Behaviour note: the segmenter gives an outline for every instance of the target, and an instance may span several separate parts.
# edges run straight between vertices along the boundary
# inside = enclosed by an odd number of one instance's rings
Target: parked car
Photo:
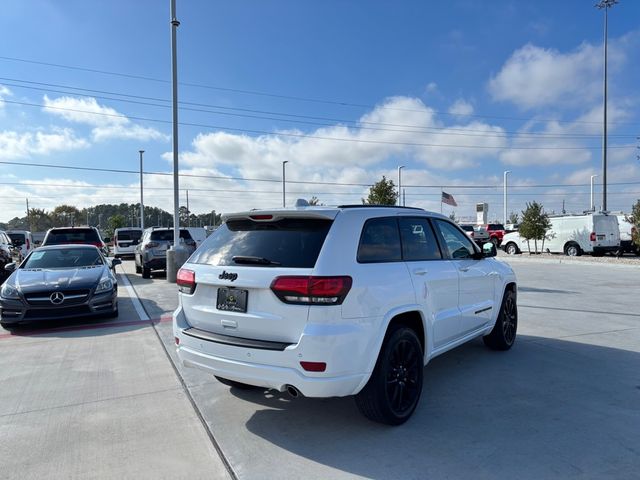
[[[30,252],[34,247],[33,238],[31,232],[22,230],[11,230],[6,232],[10,239],[14,247],[18,250],[20,259],[24,259]]]
[[[123,228],[114,229],[113,244],[112,250],[115,257],[118,258],[126,256],[135,256],[135,249],[141,238],[142,237],[143,229],[135,227],[127,227]]]
[[[117,280],[111,271],[111,266],[98,248],[86,245],[55,245],[34,249],[21,264],[11,263],[4,267],[11,274],[0,290],[0,322],[3,327],[11,327],[23,322],[56,319],[65,319],[101,315],[111,317],[118,316],[117,289]],[[114,258],[113,262],[121,262]]]
[[[186,227],[186,229],[189,233],[191,237],[196,243],[196,248],[200,246],[204,241],[207,237],[207,233],[205,227]]]
[[[569,256],[579,256],[586,252],[598,257],[606,252],[616,252],[620,245],[620,234],[617,217],[606,213],[589,213],[580,215],[550,216],[551,227],[547,233],[544,245],[544,250],[553,253],[563,253]],[[527,241],[519,236],[518,231],[504,235],[502,246],[503,250],[509,254],[517,254],[528,250]]]
[[[82,244],[95,246],[100,249],[105,256],[109,254],[97,228],[93,227],[59,227],[48,229],[41,246],[59,245],[66,244]]]
[[[625,253],[635,253],[636,255],[640,255],[640,248],[633,243],[633,232],[635,228],[635,225],[629,221],[627,216],[624,214],[615,214],[618,220],[620,236],[620,254]]]
[[[498,247],[502,244],[503,238],[506,232],[504,226],[501,224],[495,223],[490,224],[486,224],[482,226],[488,233],[490,237],[490,241],[497,247]]]
[[[489,241],[490,237],[487,231],[483,227],[467,224],[460,224],[460,228],[465,231],[466,234],[480,246]]]
[[[8,272],[4,271],[5,266],[13,262],[13,246],[11,241],[7,234],[3,231],[0,231],[0,284],[8,277]]]
[[[315,207],[245,212],[224,216],[225,223],[210,235],[177,273],[180,303],[172,318],[177,353],[184,365],[210,371],[224,384],[240,388],[256,386],[289,392],[292,396],[325,397],[354,395],[361,413],[375,421],[395,425],[405,422],[416,408],[422,390],[423,368],[432,358],[479,336],[491,349],[508,350],[515,341],[517,324],[516,277],[509,266],[492,258],[496,250],[491,243],[485,245],[485,254],[459,227],[444,216],[415,208],[361,206]]]
[[[143,278],[150,278],[152,271],[166,270],[166,252],[173,243],[174,232],[173,228],[161,227],[152,227],[145,230],[140,241],[135,249],[135,265],[136,273],[141,273]],[[190,254],[196,250],[197,244],[188,228],[181,228],[179,234]]]

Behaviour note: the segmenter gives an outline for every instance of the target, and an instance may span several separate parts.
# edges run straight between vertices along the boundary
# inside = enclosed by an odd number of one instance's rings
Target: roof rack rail
[[[394,205],[388,205],[366,204],[348,204],[344,205],[338,205],[337,208],[345,209],[354,208],[394,208],[414,210],[424,211],[424,209],[417,207],[398,206]]]

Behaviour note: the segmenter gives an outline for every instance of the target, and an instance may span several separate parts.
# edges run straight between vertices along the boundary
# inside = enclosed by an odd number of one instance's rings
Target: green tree
[[[511,212],[508,219],[508,223],[514,224],[518,224],[519,220],[519,216],[517,212]]]
[[[110,216],[107,223],[107,227],[105,230],[106,237],[113,237],[115,229],[122,228],[127,226],[127,220],[125,216],[120,214]]]
[[[639,250],[640,248],[640,200],[639,198],[633,206],[632,205],[631,215],[629,215],[629,221],[635,226],[635,230],[633,232],[633,242]]]
[[[547,237],[547,232],[551,227],[551,223],[541,204],[535,201],[531,203],[527,203],[527,207],[522,213],[522,218],[519,229],[519,233],[521,237],[527,240],[528,249],[530,254],[530,240],[534,240],[535,255],[538,253],[538,241],[542,240],[541,253],[544,249],[544,242]]]
[[[80,212],[76,207],[69,205],[64,204],[59,206],[55,207],[50,216],[52,220],[53,226],[71,226],[77,223],[83,221],[81,217]]]
[[[362,200],[363,204],[376,205],[396,205],[398,197],[394,183],[390,178],[388,181],[384,175],[381,180],[370,187],[369,194],[366,200]]]

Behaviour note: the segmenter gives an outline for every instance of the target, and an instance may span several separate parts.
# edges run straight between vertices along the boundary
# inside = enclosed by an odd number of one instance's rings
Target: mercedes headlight
[[[109,291],[113,289],[113,282],[110,278],[106,277],[103,277],[100,281],[95,291],[96,294],[105,292]]]
[[[9,299],[18,299],[20,298],[18,289],[7,283],[5,283],[0,291],[0,295],[2,298]]]

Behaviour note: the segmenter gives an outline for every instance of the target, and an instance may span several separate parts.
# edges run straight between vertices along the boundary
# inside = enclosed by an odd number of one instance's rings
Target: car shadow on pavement
[[[70,319],[60,319],[44,321],[35,321],[17,325],[8,330],[0,329],[0,338],[9,337],[29,337],[36,336],[40,338],[70,338],[103,336],[121,332],[125,330],[129,331],[141,329],[164,320],[164,318],[153,318],[149,320],[141,320],[135,310],[131,307],[125,309],[122,305],[123,301],[121,300],[120,315],[116,318],[100,317],[89,317]],[[152,300],[145,300],[152,308],[157,304]]]
[[[540,337],[521,336],[510,352],[491,352],[478,340],[436,358],[426,367],[422,399],[413,417],[401,427],[390,427],[370,422],[360,415],[352,399],[291,399],[279,393],[230,389],[235,397],[267,407],[256,411],[245,424],[249,432],[297,456],[349,473],[374,478],[560,478],[584,474],[592,478],[631,478],[637,475],[640,458],[640,352]],[[303,471],[290,470],[288,476],[304,475]]]

